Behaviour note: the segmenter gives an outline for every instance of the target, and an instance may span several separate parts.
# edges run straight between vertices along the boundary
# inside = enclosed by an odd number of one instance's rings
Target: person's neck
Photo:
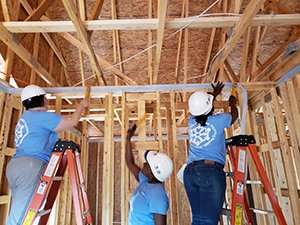
[[[148,178],[148,183],[154,184],[155,183],[162,183],[159,181],[154,177],[151,178]]]

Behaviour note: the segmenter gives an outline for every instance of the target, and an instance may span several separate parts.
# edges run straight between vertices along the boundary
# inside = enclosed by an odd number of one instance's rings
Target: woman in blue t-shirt
[[[166,218],[167,212],[169,205],[169,200],[164,188],[163,183],[171,174],[173,169],[173,165],[171,159],[165,154],[152,151],[146,151],[145,156],[146,163],[145,161],[141,170],[135,163],[131,147],[131,138],[135,132],[136,128],[136,124],[132,128],[127,130],[127,137],[125,157],[127,167],[139,183],[130,200],[130,208],[128,221],[128,225],[167,225]]]
[[[190,146],[187,165],[184,171],[184,184],[191,207],[192,213],[192,225],[217,225],[220,217],[225,196],[226,185],[225,174],[223,170],[226,156],[226,148],[225,143],[226,139],[224,129],[230,127],[236,120],[238,116],[238,111],[236,105],[236,97],[230,96],[228,105],[232,108],[230,114],[223,113],[217,115],[213,115],[214,108],[213,103],[216,96],[222,91],[224,84],[219,81],[216,86],[212,85],[213,89],[213,93],[208,93],[199,91],[192,94],[189,100],[189,110],[191,114],[188,124],[188,131]]]
[[[10,213],[6,225],[20,225],[40,180],[45,167],[50,159],[54,145],[58,140],[58,131],[64,130],[74,127],[78,122],[85,107],[87,107],[87,101],[83,100],[78,106],[75,112],[71,116],[61,117],[63,116],[51,112],[47,112],[48,108],[48,102],[45,97],[46,93],[43,89],[35,85],[29,85],[22,90],[21,96],[22,104],[26,109],[17,123],[15,130],[15,143],[16,153],[10,161],[6,169],[6,174],[12,194],[12,203]]]

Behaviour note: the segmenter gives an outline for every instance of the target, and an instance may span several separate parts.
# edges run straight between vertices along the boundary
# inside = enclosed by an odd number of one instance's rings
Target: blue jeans
[[[12,199],[12,203],[9,216],[7,220],[6,225],[20,225],[22,222],[24,216],[36,189],[40,181],[41,177],[46,165],[46,163],[41,160],[31,157],[20,157],[18,158],[13,158],[7,166],[6,171],[6,175],[11,189]]]
[[[225,174],[223,170],[223,165],[219,163],[212,164],[204,164],[203,160],[195,161],[187,165],[184,172],[184,184],[190,204],[192,212],[192,225],[217,225],[220,217],[225,196],[226,184],[226,180]]]

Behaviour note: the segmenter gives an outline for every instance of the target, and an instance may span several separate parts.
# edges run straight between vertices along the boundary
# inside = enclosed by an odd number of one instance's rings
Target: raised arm
[[[126,141],[126,145],[125,158],[127,166],[131,173],[133,174],[137,181],[139,181],[138,176],[138,175],[141,170],[135,163],[134,158],[132,153],[131,142],[131,138],[135,132],[137,126],[135,124],[133,127],[128,129],[127,134]]]
[[[80,102],[80,103],[77,107],[75,112],[70,116],[66,117],[63,117],[61,121],[55,129],[55,131],[59,131],[72,128],[78,124],[79,120],[81,117],[82,113],[87,106],[88,104],[88,103],[85,99]]]
[[[231,95],[229,99],[229,105],[231,109],[230,113],[232,117],[232,119],[231,124],[232,124],[237,120],[238,116],[238,110],[236,105],[237,101],[235,97]]]
[[[224,86],[223,82],[219,82],[219,80],[215,86],[212,84],[211,85],[213,89],[213,92],[207,92],[215,97],[214,98],[215,100],[216,96],[220,94]]]

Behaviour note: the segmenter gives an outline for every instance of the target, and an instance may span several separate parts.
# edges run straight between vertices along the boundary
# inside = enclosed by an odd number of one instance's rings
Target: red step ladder
[[[228,153],[231,161],[234,173],[234,182],[232,198],[231,216],[230,221],[231,225],[243,225],[244,216],[248,224],[255,225],[250,211],[245,189],[247,174],[247,152],[249,152],[253,160],[257,170],[262,183],[269,199],[275,215],[279,224],[280,225],[287,225],[286,221],[283,214],[277,198],[274,192],[271,184],[259,157],[255,143],[256,143],[253,135],[240,135],[232,137],[226,140],[226,144],[229,149]],[[231,146],[236,146],[236,150],[235,155]]]
[[[71,141],[58,141],[55,145],[49,162],[42,176],[41,180],[37,189],[28,208],[22,223],[24,225],[29,225],[33,224],[46,225],[48,220],[59,189],[68,164],[69,175],[72,188],[74,211],[75,209],[76,225],[92,224],[92,220],[89,209],[89,205],[86,191],[80,162],[79,147],[78,145]],[[84,208],[82,213],[81,206]]]

